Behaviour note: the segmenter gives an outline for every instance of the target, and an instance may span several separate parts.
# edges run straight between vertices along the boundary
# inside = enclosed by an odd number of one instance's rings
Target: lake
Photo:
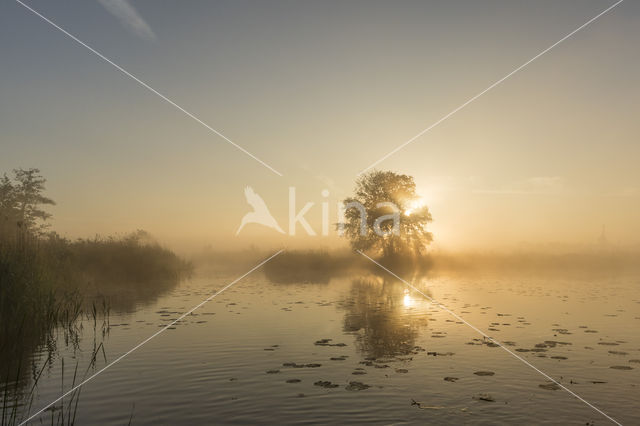
[[[416,424],[613,424],[600,413],[553,383],[524,363],[418,293],[382,271],[364,271],[308,282],[281,281],[257,270],[83,386],[77,399],[56,404],[30,422],[36,424],[75,414],[76,424],[311,424],[321,423]],[[507,349],[555,379],[622,424],[640,424],[639,388],[640,382],[640,276],[607,274],[562,276],[524,273],[520,274],[476,273],[461,274],[433,273],[422,277],[405,277],[429,296],[503,344]],[[132,295],[125,293],[114,299],[105,328],[85,317],[77,340],[67,339],[61,330],[57,341],[28,355],[35,365],[24,373],[19,385],[27,391],[50,353],[52,357],[38,381],[31,407],[32,414],[62,394],[76,383],[121,355],[244,273],[206,272],[156,294]],[[90,365],[96,346],[95,366]]]

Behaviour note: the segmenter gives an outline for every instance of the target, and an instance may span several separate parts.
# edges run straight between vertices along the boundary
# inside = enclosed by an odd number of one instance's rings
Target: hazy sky
[[[56,200],[53,225],[61,234],[72,237],[125,232],[142,227],[167,242],[179,245],[212,243],[224,247],[273,244],[325,246],[335,244],[336,237],[287,236],[253,225],[234,236],[243,215],[250,210],[242,190],[248,184],[264,198],[282,227],[287,228],[288,186],[297,187],[298,204],[315,201],[307,220],[320,233],[321,191],[329,188],[331,221],[335,223],[336,201],[350,193],[357,173],[614,3],[606,0],[506,1],[168,1],[144,0],[56,1],[32,0],[25,2],[284,174],[279,177],[12,0],[0,3],[0,172],[17,167],[38,167],[48,179],[49,195]],[[628,0],[378,166],[413,175],[434,217],[433,230],[437,243],[443,248],[512,246],[523,242],[585,244],[594,242],[605,223],[609,240],[620,245],[640,243],[640,49],[640,3]]]

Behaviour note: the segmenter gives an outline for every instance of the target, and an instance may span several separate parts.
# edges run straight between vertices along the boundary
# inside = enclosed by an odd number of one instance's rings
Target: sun
[[[419,209],[423,207],[425,204],[424,200],[421,198],[417,198],[412,200],[408,203],[408,207],[404,210],[404,215],[407,216],[411,215],[414,211]]]

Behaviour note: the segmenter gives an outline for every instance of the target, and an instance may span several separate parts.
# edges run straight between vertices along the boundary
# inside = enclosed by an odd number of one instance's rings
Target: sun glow
[[[403,303],[404,307],[410,307],[414,306],[415,302],[415,300],[411,297],[410,292],[408,289],[405,289],[404,292]]]
[[[415,210],[422,208],[425,204],[424,200],[421,198],[417,198],[408,203],[408,208],[404,210],[404,215],[408,216],[412,214]]]

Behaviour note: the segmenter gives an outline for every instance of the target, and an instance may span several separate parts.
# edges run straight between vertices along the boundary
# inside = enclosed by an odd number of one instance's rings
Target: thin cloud
[[[130,4],[128,0],[98,0],[101,5],[110,13],[116,17],[124,27],[140,37],[147,40],[156,40],[156,35],[148,24],[139,14],[134,7]]]

